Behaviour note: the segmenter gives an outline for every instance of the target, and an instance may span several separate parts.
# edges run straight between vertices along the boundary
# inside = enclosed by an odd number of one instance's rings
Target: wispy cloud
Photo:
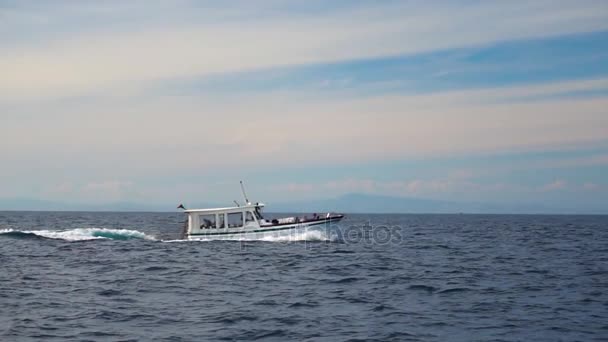
[[[603,187],[601,185],[596,183],[591,182],[587,182],[582,185],[583,189],[590,191],[594,191],[599,190]]]
[[[282,165],[286,159],[296,163],[352,162],[358,160],[380,160],[452,154],[523,150],[549,146],[569,146],[576,143],[605,141],[606,137],[608,99],[598,98],[558,101],[516,102],[512,100],[515,95],[574,89],[604,84],[604,80],[543,85],[404,96],[393,95],[362,98],[320,99],[297,93],[275,93],[235,98],[185,97],[138,98],[108,103],[101,108],[92,108],[87,103],[62,106],[56,109],[40,106],[39,110],[27,109],[28,115],[21,116],[18,110],[3,114],[6,118],[0,129],[0,151],[6,160],[30,160],[36,163],[52,160],[74,166],[83,162],[92,167],[106,168],[117,163],[127,167],[155,172],[167,169],[223,167],[233,165]],[[166,162],[162,167],[156,161],[161,155]],[[510,98],[511,102],[500,102],[501,95]]]
[[[137,11],[123,4],[115,3],[111,7],[71,2],[41,11],[34,5],[14,8],[3,12],[5,27],[10,31],[21,20],[28,20],[44,28],[46,22],[60,22],[63,17],[91,18],[89,25],[79,24],[92,27],[80,34],[58,32],[50,38],[41,41],[24,39],[17,44],[6,43],[0,46],[3,52],[0,58],[0,92],[12,96],[64,96],[134,84],[140,87],[159,79],[316,63],[322,63],[383,56],[409,54],[435,50],[484,44],[503,40],[539,37],[607,29],[608,14],[602,1],[573,2],[569,1],[528,1],[443,3],[441,7],[428,2],[401,2],[342,8],[338,11],[321,11],[305,14],[291,10],[289,6],[279,7],[272,1],[252,6],[214,6],[178,4],[170,9],[173,15],[164,21],[159,19],[168,11],[166,2],[155,2],[137,7]],[[217,13],[224,13],[224,21],[217,21]],[[112,21],[112,29],[107,28],[107,21]],[[149,22],[143,14],[151,14]]]
[[[562,190],[567,188],[568,184],[566,181],[562,180],[556,180],[543,186],[542,189],[544,191],[553,191]]]
[[[286,198],[297,196],[301,198],[321,198],[329,196],[337,196],[350,193],[359,193],[428,198],[446,198],[458,200],[487,199],[489,194],[494,198],[512,198],[516,196],[533,200],[540,198],[545,194],[566,191],[571,194],[581,194],[604,191],[606,187],[601,184],[590,182],[572,184],[565,180],[560,179],[543,184],[522,185],[515,182],[483,182],[473,179],[467,180],[447,178],[396,180],[387,181],[368,179],[347,178],[319,183],[300,183],[278,184],[273,187],[273,191],[286,192]],[[501,196],[496,196],[496,193],[501,193]]]

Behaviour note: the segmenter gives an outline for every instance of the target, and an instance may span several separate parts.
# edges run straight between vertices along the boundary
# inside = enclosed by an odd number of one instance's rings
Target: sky
[[[328,198],[354,193],[493,203],[540,203],[561,208],[606,208],[608,204],[608,4],[605,0],[419,1],[308,0],[212,1],[26,1],[0,0],[0,197],[86,203],[131,202],[155,204],[230,201],[241,198],[238,180],[245,180],[250,197],[267,203]]]

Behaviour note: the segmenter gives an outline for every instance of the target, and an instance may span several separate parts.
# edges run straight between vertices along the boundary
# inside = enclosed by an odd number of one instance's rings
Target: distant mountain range
[[[320,200],[297,201],[278,203],[268,203],[267,212],[291,212],[320,213],[330,211],[348,213],[494,213],[501,214],[505,213],[520,214],[608,214],[608,208],[591,208],[583,210],[579,209],[551,207],[532,203],[528,204],[522,203],[508,204],[461,202],[426,199],[360,194],[348,194],[336,198]],[[125,202],[115,202],[102,204],[70,203],[20,198],[0,199],[0,210],[61,211],[141,211],[170,212],[175,210],[176,203],[158,204],[149,204]],[[232,205],[231,203],[200,203],[190,206],[199,208],[210,207],[220,207]]]

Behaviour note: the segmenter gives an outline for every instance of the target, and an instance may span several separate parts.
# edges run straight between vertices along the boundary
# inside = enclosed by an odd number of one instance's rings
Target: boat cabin
[[[235,207],[185,210],[188,216],[188,233],[192,234],[203,233],[212,229],[223,229],[256,228],[266,224],[262,214],[262,209],[264,205],[261,203],[256,203]]]

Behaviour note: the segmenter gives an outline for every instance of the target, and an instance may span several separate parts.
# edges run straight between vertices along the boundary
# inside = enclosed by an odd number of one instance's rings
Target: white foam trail
[[[295,233],[286,235],[270,236],[262,237],[261,241],[279,242],[283,242],[285,241],[289,242],[294,241],[330,241],[330,239],[325,232],[316,230],[309,230],[299,233]]]
[[[51,239],[55,239],[69,241],[82,241],[106,239],[117,240],[142,239],[147,240],[157,240],[156,238],[136,230],[97,228],[81,228],[61,231],[55,230],[16,230],[8,228],[9,229],[0,229],[0,234],[15,232],[18,233],[32,234]],[[254,241],[277,242],[317,241],[335,241],[326,231],[312,230],[306,230],[308,231],[285,234],[261,236],[258,238],[240,238],[236,237],[230,238],[211,238],[196,240],[181,239],[169,240],[160,240],[163,242],[191,242],[227,240],[232,241]]]
[[[135,239],[155,240],[155,238],[144,233],[134,230],[118,229],[96,228],[80,228],[76,229],[62,231],[50,230],[42,230],[24,231],[9,229],[0,230],[0,234],[4,233],[19,232],[29,234],[34,234],[43,237],[53,239],[59,239],[69,241],[82,241],[104,239],[122,240]]]
[[[302,232],[290,232],[289,234],[261,235],[258,237],[240,237],[236,236],[226,237],[209,237],[192,240],[185,239],[179,240],[163,240],[163,242],[197,242],[204,241],[208,242],[213,241],[254,241],[277,242],[315,241],[335,241],[326,232],[317,230],[309,230]]]

